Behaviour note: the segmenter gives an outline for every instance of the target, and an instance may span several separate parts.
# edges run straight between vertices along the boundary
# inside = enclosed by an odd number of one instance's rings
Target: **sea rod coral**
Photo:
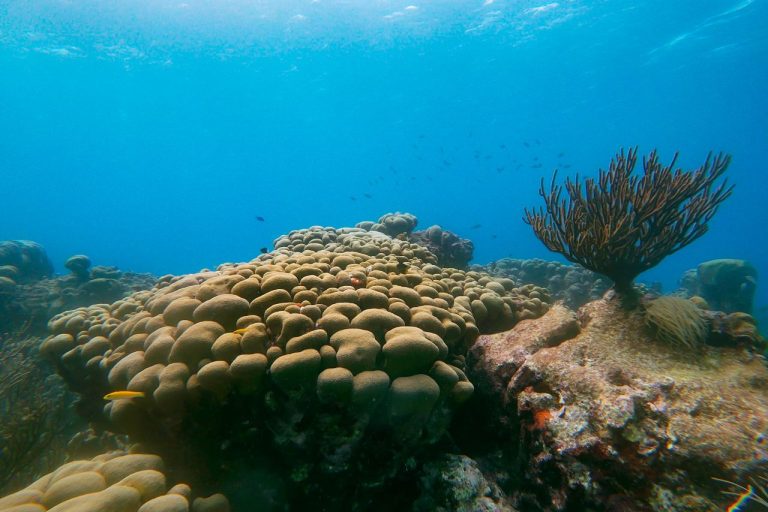
[[[610,163],[608,170],[600,170],[597,178],[566,180],[564,186],[556,183],[557,171],[553,176],[549,192],[545,190],[543,179],[539,193],[545,201],[545,208],[525,210],[524,220],[548,249],[560,253],[569,260],[613,280],[616,293],[626,299],[632,295],[632,284],[637,275],[657,265],[667,256],[690,244],[707,232],[709,222],[720,204],[731,195],[733,186],[728,186],[727,180],[717,183],[731,161],[730,155],[708,156],[704,164],[694,171],[675,169],[677,153],[668,166],[662,165],[655,150],[643,159],[643,175],[633,174],[637,160],[637,147],[625,153],[622,149]]]

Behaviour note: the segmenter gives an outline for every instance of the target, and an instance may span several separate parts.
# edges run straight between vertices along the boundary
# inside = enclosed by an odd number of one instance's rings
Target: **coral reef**
[[[656,340],[645,331],[643,314],[636,310],[628,312],[615,303],[601,300],[586,305],[577,313],[557,304],[539,319],[521,322],[506,333],[480,337],[470,350],[468,373],[489,410],[487,430],[496,431],[498,446],[504,447],[508,467],[522,467],[520,480],[511,482],[502,473],[499,480],[508,482],[505,489],[522,510],[628,510],[709,511],[722,510],[727,501],[714,477],[741,481],[768,464],[763,436],[768,423],[768,398],[765,393],[768,371],[762,357],[743,347],[715,347],[703,345],[697,350]]]
[[[622,150],[611,162],[608,171],[600,169],[597,179],[587,178],[582,181],[567,179],[564,185],[556,185],[556,172],[548,193],[542,180],[540,194],[545,202],[545,208],[526,210],[524,219],[547,248],[588,269],[606,276],[614,282],[614,289],[621,298],[628,299],[634,294],[632,283],[639,274],[657,265],[667,256],[681,249],[707,232],[708,223],[721,203],[730,196],[732,189],[724,182],[716,184],[730,163],[730,155],[709,156],[700,168],[689,173],[675,168],[677,154],[667,167],[661,164],[655,151],[643,159],[643,176],[633,175],[637,159],[637,148],[626,153]],[[568,198],[562,197],[564,189]]]
[[[474,250],[472,242],[438,226],[432,226],[423,231],[412,231],[418,223],[416,216],[409,213],[398,213],[384,214],[377,222],[369,221],[358,222],[354,228],[324,228],[316,225],[308,229],[296,230],[278,238],[274,243],[275,249],[287,248],[293,251],[301,251],[305,249],[316,251],[322,249],[334,252],[340,247],[370,255],[378,254],[381,250],[378,242],[392,237],[403,243],[397,244],[398,250],[408,257],[416,257],[427,263],[433,263],[442,267],[466,269]]]
[[[169,487],[162,459],[154,454],[111,452],[97,456],[90,460],[77,460],[66,463],[54,471],[40,478],[26,488],[0,499],[0,511],[17,512],[139,512],[229,512],[230,508],[227,498],[220,494],[207,497],[194,496],[191,487],[181,482]]]
[[[62,462],[66,455],[67,439],[82,426],[71,406],[75,396],[67,391],[62,380],[53,373],[51,366],[39,358],[38,349],[41,340],[21,333],[0,333],[0,434],[0,494],[31,479],[37,474]]]
[[[90,273],[89,269],[91,265],[90,258],[84,255],[74,255],[67,259],[64,266],[69,270],[75,278],[84,281],[90,279]]]
[[[436,225],[434,225],[423,231],[419,231],[412,233],[409,239],[413,242],[426,247],[437,256],[437,264],[441,266],[462,269],[466,268],[473,255],[474,249],[474,245],[470,240],[461,238],[455,234]]]
[[[532,284],[546,289],[552,301],[563,301],[568,307],[575,309],[593,300],[600,299],[611,286],[610,281],[596,273],[577,265],[572,265],[539,259],[522,259],[504,258],[485,265],[473,265],[472,270],[483,271],[495,276],[509,278],[518,283]]]
[[[697,268],[687,271],[682,278],[680,293],[688,297],[698,296],[705,300],[708,308],[727,313],[741,312],[751,314],[753,310],[753,304],[754,296],[757,285],[757,271],[748,261],[736,259],[718,259],[701,263]]]
[[[373,510],[515,511],[618,510],[715,511],[729,503],[717,478],[743,483],[768,470],[764,433],[768,423],[768,370],[760,353],[766,345],[749,313],[710,311],[704,297],[642,297],[632,309],[608,297],[569,309],[601,295],[611,283],[588,269],[551,262],[507,259],[462,271],[471,256],[471,243],[435,226],[418,233],[416,216],[398,212],[349,228],[312,226],[275,239],[275,250],[246,263],[224,263],[215,270],[151,280],[153,285],[126,295],[126,286],[150,283],[105,267],[92,267],[87,256],[75,255],[65,263],[71,275],[17,284],[0,271],[0,293],[58,289],[38,295],[40,302],[75,297],[83,302],[65,312],[52,310],[46,341],[15,336],[0,351],[0,436],[5,492],[32,484],[0,500],[0,511],[92,511]],[[724,274],[754,283],[754,275],[722,263],[703,266],[707,282],[722,283]],[[76,407],[46,362],[34,357],[38,350],[78,396]],[[699,178],[726,165],[718,160],[701,168]],[[665,173],[652,156],[647,167]],[[74,420],[73,408],[89,426]]]
[[[420,482],[420,494],[413,507],[414,512],[450,511],[455,512],[514,512],[515,510],[507,500],[498,485],[484,476],[476,461],[464,455],[447,454],[424,465]]]
[[[39,273],[32,276],[28,275],[17,283],[4,275],[3,270],[9,267],[0,267],[0,332],[11,332],[22,328],[32,334],[44,334],[47,322],[51,317],[64,311],[91,304],[112,302],[134,292],[152,287],[156,280],[155,276],[119,271],[116,267],[100,266],[91,267],[89,257],[82,255],[77,255],[68,259],[65,265],[70,271],[70,275],[51,277],[40,277]],[[30,247],[34,247],[36,255],[46,255],[41,245],[32,242],[25,242]]]
[[[374,256],[380,254],[402,256],[408,258],[417,258],[423,262],[437,264],[437,257],[427,248],[409,241],[391,237],[379,231],[368,230],[361,227],[349,228],[339,228],[314,226],[306,229],[295,230],[274,240],[275,250],[285,249],[292,252],[313,251],[319,251],[324,250],[337,253],[348,251],[358,252],[370,256]],[[359,222],[358,226],[367,224]]]
[[[43,246],[33,241],[21,240],[12,240],[8,241],[0,241],[0,279],[10,280],[15,283],[23,283],[51,276],[53,272],[53,267]]]
[[[52,334],[40,348],[81,398],[79,409],[94,423],[128,435],[181,471],[205,492],[231,487],[245,493],[239,479],[254,472],[292,485],[289,497],[295,507],[320,502],[328,510],[370,506],[377,490],[396,480],[407,460],[443,439],[454,411],[472,396],[473,386],[463,372],[465,353],[480,333],[502,332],[522,319],[538,317],[547,310],[544,291],[533,286],[517,287],[511,280],[436,266],[436,257],[425,247],[375,231],[315,227],[293,232],[276,240],[276,250],[245,264],[224,264],[214,271],[160,279],[156,287],[114,302],[81,308],[54,316],[49,323]],[[123,389],[141,393],[142,397],[103,402],[102,395]],[[252,504],[253,495],[238,498]]]
[[[293,251],[312,250],[312,251],[325,250],[336,252],[340,250],[350,250],[374,256],[380,252],[418,258],[424,262],[452,268],[465,269],[472,258],[474,247],[470,240],[460,238],[455,234],[438,226],[432,226],[426,230],[413,232],[418,220],[413,214],[397,212],[383,215],[377,222],[365,221],[356,224],[355,228],[338,228],[314,226],[307,229],[295,230],[274,240],[275,249],[289,249]]]
[[[371,231],[381,232],[391,237],[405,236],[406,238],[413,231],[418,223],[417,217],[412,214],[408,213],[395,212],[382,215],[377,222],[365,221],[357,224],[356,227]]]

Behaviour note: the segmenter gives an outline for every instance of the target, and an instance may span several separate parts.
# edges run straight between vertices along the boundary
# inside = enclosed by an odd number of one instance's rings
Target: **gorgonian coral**
[[[722,202],[732,194],[732,188],[725,180],[717,184],[732,159],[727,155],[708,156],[704,164],[694,171],[675,169],[677,154],[669,165],[662,165],[655,150],[643,159],[643,175],[634,174],[637,157],[637,148],[619,152],[611,162],[608,170],[600,170],[597,178],[566,180],[564,185],[557,184],[555,171],[548,193],[542,180],[540,194],[545,202],[545,207],[525,211],[524,219],[548,249],[562,254],[569,260],[612,279],[617,293],[627,297],[632,290],[632,283],[636,276],[660,263],[664,258],[686,246],[707,232],[709,222]]]

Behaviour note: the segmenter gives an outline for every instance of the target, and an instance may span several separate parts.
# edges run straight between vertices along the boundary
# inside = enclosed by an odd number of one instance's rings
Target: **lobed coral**
[[[276,241],[276,251],[244,264],[224,264],[215,271],[161,279],[153,290],[140,292],[111,304],[100,304],[57,315],[49,323],[52,334],[40,348],[82,397],[81,410],[166,457],[169,463],[201,468],[197,476],[211,484],[255,446],[282,454],[286,472],[294,482],[322,484],[324,495],[338,499],[328,508],[342,508],[344,501],[363,489],[380,487],[396,474],[410,455],[442,438],[453,410],[472,396],[473,388],[463,371],[465,354],[479,334],[504,331],[521,319],[539,317],[548,307],[541,290],[534,287],[517,288],[512,280],[434,266],[434,256],[423,247],[374,232],[316,227],[294,232]],[[114,401],[102,406],[101,395],[122,389],[143,392],[144,398]],[[356,474],[356,486],[340,486],[338,474]],[[320,496],[319,489],[305,484],[303,494]]]
[[[168,512],[230,512],[229,503],[222,494],[193,498],[192,490],[188,485],[181,483],[172,486],[168,485],[162,458],[152,454],[112,452],[100,455],[90,460],[79,460],[68,462],[52,472],[40,478],[26,488],[0,499],[0,511],[15,512]]]
[[[398,212],[384,214],[375,222],[365,221],[356,225],[359,227],[371,231],[381,232],[386,234],[391,237],[406,236],[410,234],[415,228],[418,223],[418,219],[413,214]]]

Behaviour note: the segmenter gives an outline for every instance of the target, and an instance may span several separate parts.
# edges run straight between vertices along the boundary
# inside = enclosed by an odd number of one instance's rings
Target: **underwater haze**
[[[156,274],[191,272],[223,262],[250,260],[282,233],[312,225],[350,226],[398,209],[418,215],[420,229],[436,223],[474,242],[477,264],[504,257],[561,259],[546,250],[522,221],[523,207],[539,206],[538,184],[557,168],[560,176],[594,175],[622,147],[639,146],[642,154],[658,148],[665,163],[679,150],[681,164],[686,170],[701,165],[710,150],[734,155],[727,176],[737,187],[710,224],[710,232],[639,279],[673,289],[682,271],[713,258],[743,258],[755,264],[764,281],[768,274],[765,157],[768,134],[768,2],[755,0],[617,1],[361,1],[49,0],[25,2],[0,0],[0,203],[0,239],[31,239],[43,244],[60,271],[67,256],[84,252],[97,264]],[[758,286],[757,308],[768,303],[765,283]]]

